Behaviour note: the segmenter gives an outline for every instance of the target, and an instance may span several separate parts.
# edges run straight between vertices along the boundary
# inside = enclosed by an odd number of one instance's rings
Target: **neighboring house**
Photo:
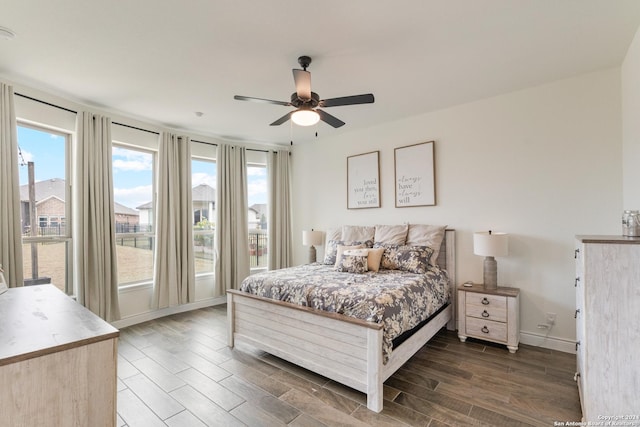
[[[201,184],[192,188],[193,226],[206,219],[211,224],[215,224],[215,208],[216,190],[212,187],[206,184]],[[266,204],[255,204],[248,208],[248,219],[249,229],[266,229]],[[153,223],[153,202],[147,202],[137,207],[140,215],[140,227],[143,228]]]
[[[205,219],[211,223],[215,223],[215,208],[216,190],[212,187],[206,184],[200,184],[192,189],[193,223],[194,226]],[[140,226],[143,227],[153,224],[153,202],[150,201],[137,207],[140,213]]]
[[[194,225],[206,219],[210,224],[215,222],[215,210],[216,190],[207,184],[201,184],[192,188],[192,195],[193,213],[194,217],[193,221]]]
[[[258,211],[252,207],[249,207],[248,212],[248,219],[249,229],[256,229],[260,228],[260,215]]]
[[[267,203],[256,203],[249,207],[257,212],[257,219],[258,223],[255,228],[262,229],[267,229]]]
[[[34,223],[38,228],[38,234],[64,234],[66,223],[65,201],[66,199],[66,184],[64,179],[56,178],[40,181],[34,183],[36,208],[35,221],[31,220],[29,205],[29,185],[27,184],[20,186],[21,211],[22,229],[23,233],[28,233]],[[125,224],[129,227],[138,225],[139,216],[137,211],[117,203],[115,203],[115,210],[116,224]]]
[[[116,202],[114,202],[116,229],[116,233],[127,232],[139,229],[139,212],[136,210],[125,206]]]

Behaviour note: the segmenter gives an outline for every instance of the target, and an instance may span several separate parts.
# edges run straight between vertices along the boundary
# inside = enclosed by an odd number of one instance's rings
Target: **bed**
[[[289,295],[289,302],[283,297],[281,287],[269,285],[265,286],[263,276],[242,286],[253,293],[237,290],[228,290],[228,334],[230,347],[243,342],[362,392],[367,395],[367,408],[379,413],[383,406],[383,383],[444,326],[451,330],[455,329],[455,292],[453,288],[455,281],[455,230],[445,230],[436,264],[446,271],[448,300],[442,307],[434,307],[427,319],[409,331],[399,330],[399,336],[388,337],[388,323],[374,313],[369,316],[359,313],[357,309],[345,310],[343,306],[339,311],[350,315],[313,308],[313,304],[304,302]],[[282,275],[299,276],[306,274],[322,273],[325,267],[313,264],[306,267],[296,267],[271,273],[274,277],[274,283],[283,282]],[[391,273],[380,270],[379,281],[398,273]],[[394,345],[391,350],[391,337]]]

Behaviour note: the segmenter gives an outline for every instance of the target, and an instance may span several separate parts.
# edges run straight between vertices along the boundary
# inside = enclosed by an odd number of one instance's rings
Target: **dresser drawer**
[[[468,316],[491,320],[501,322],[506,322],[507,318],[507,297],[502,296],[468,292],[466,296],[466,315]]]
[[[465,319],[465,323],[466,334],[473,337],[506,343],[507,341],[507,323],[499,322],[467,316]]]

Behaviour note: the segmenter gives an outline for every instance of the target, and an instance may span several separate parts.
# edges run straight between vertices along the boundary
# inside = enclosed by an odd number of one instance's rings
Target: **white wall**
[[[640,28],[630,46],[621,68],[622,102],[623,167],[623,205],[625,209],[640,209],[640,169],[639,165],[640,157]]]
[[[472,255],[472,232],[489,228],[510,233],[510,255],[498,260],[498,282],[521,288],[521,342],[571,351],[575,337],[574,234],[619,234],[622,203],[622,157],[620,69],[610,69],[402,120],[361,131],[293,146],[294,236],[300,236],[303,229],[325,230],[340,224],[392,224],[401,222],[444,224],[457,230],[457,278],[460,283],[467,280],[482,282],[482,257]],[[394,147],[435,140],[437,207],[394,208]],[[346,156],[380,150],[382,208],[346,210]],[[544,322],[546,312],[557,313],[557,322],[545,341],[536,325]],[[307,251],[298,238],[295,262],[305,263]]]

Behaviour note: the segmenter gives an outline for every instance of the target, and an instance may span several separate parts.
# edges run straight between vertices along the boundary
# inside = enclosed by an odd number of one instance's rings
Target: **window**
[[[70,199],[71,195],[69,181],[70,135],[43,127],[19,123],[18,128],[20,200],[21,224],[23,237],[24,285],[51,283],[69,294],[73,293],[70,264],[72,248],[70,230],[61,224],[60,219],[68,217],[71,206]]]
[[[250,267],[253,270],[264,269],[268,268],[268,244],[267,189],[267,169],[265,165],[257,164],[248,164],[247,169],[248,191],[248,209],[249,245]]]
[[[114,143],[112,151],[114,197],[116,224],[116,246],[118,265],[118,282],[119,286],[143,282],[151,282],[153,278],[153,270],[155,231],[154,225],[155,215],[155,194],[154,185],[155,155],[153,151],[135,148]]]
[[[195,266],[196,275],[213,273],[214,269],[213,256],[214,252],[216,181],[216,163],[212,160],[197,158],[193,157],[191,166],[192,172],[193,231]]]

